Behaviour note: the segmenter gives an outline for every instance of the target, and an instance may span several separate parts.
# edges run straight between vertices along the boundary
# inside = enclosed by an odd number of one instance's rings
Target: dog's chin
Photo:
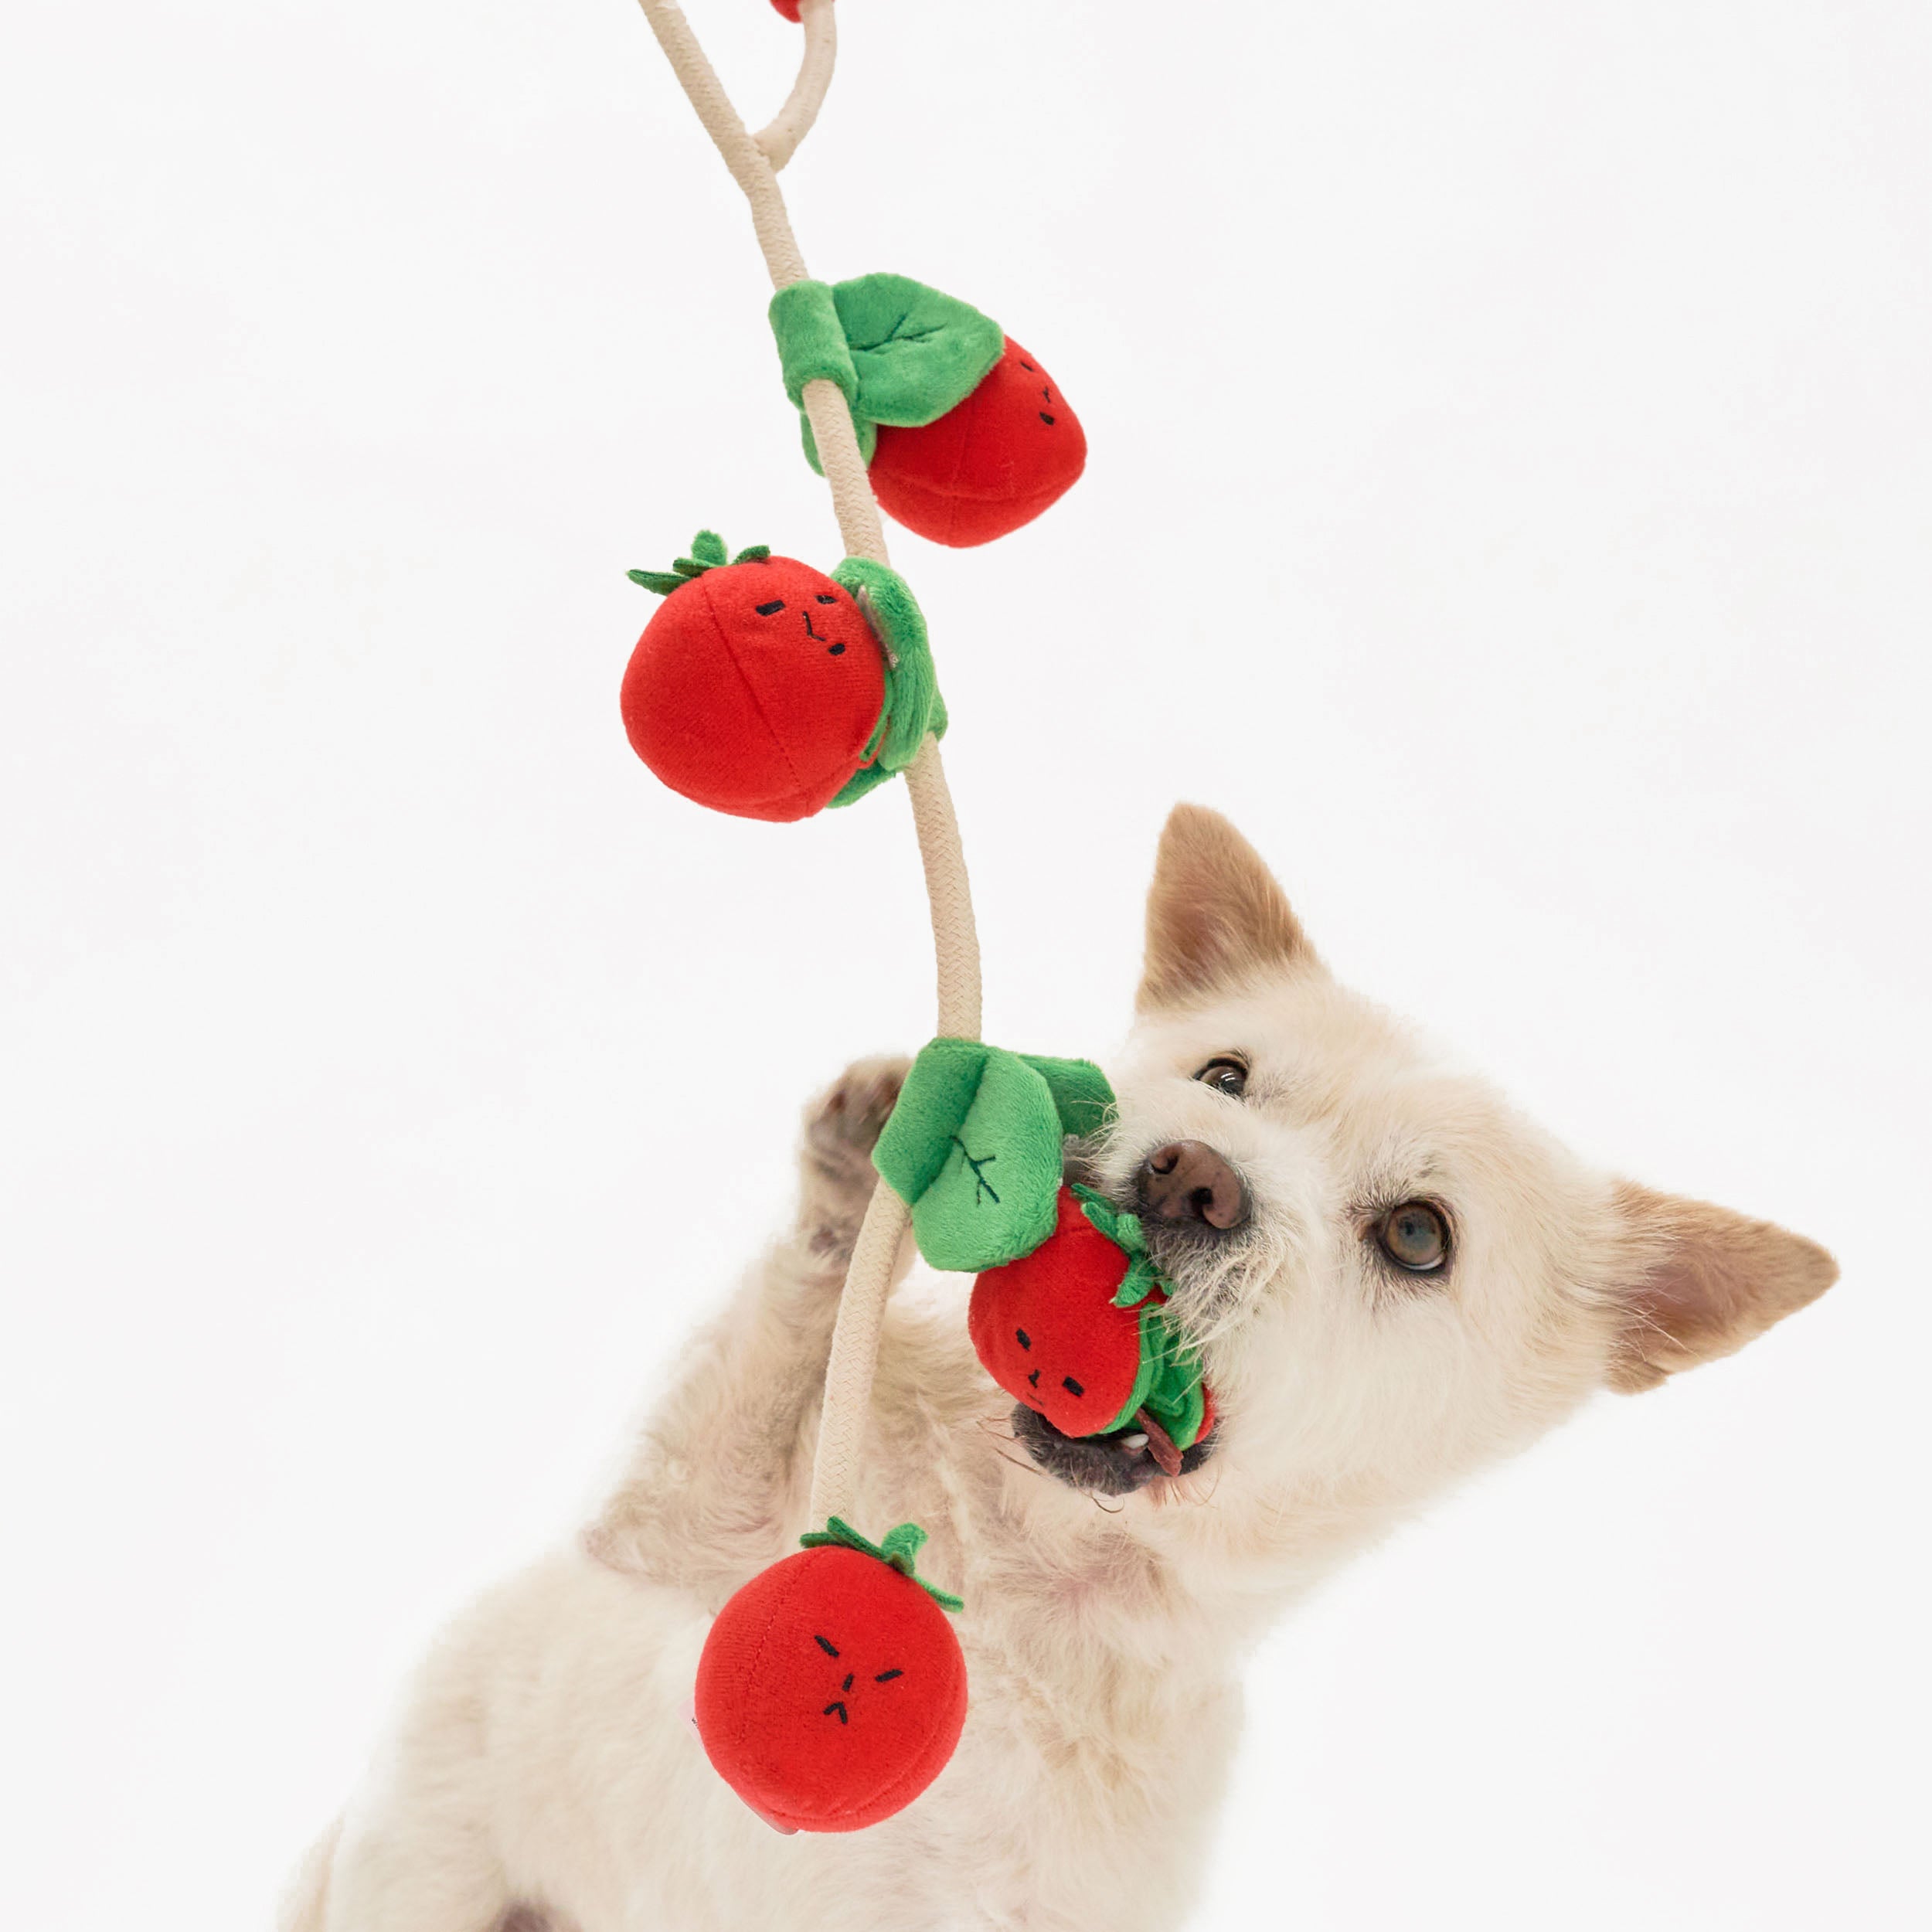
[[[1144,1435],[1138,1446],[1130,1446],[1130,1440],[1138,1433],[1132,1425],[1107,1436],[1070,1438],[1026,1405],[1016,1403],[1013,1413],[1013,1436],[1042,1470],[1075,1489],[1104,1495],[1128,1495],[1167,1479],[1147,1447]],[[1201,1467],[1215,1452],[1215,1432],[1182,1453],[1180,1474],[1185,1476]]]

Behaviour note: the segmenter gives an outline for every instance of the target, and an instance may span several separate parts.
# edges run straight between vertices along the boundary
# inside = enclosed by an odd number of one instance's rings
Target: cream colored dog
[[[959,1282],[937,1277],[899,1294],[886,1333],[858,1523],[871,1534],[911,1518],[933,1532],[921,1571],[962,1594],[971,1705],[957,1755],[927,1793],[887,1822],[849,1836],[780,1836],[713,1774],[688,1719],[696,1661],[713,1613],[753,1573],[797,1546],[836,1292],[872,1181],[869,1151],[896,1094],[902,1063],[857,1066],[808,1113],[800,1219],[692,1349],[678,1386],[643,1433],[625,1481],[578,1546],[535,1566],[461,1618],[421,1668],[381,1762],[299,1876],[284,1923],[294,1932],[646,1932],[1024,1927],[1147,1932],[1183,1921],[1240,1721],[1237,1664],[1247,1644],[1336,1566],[1451,1484],[1535,1439],[1601,1387],[1633,1391],[1739,1346],[1822,1292],[1836,1270],[1820,1247],[1773,1226],[1589,1172],[1475,1080],[1442,1066],[1397,1025],[1328,977],[1263,863],[1223,819],[1182,806],[1165,828],[1151,895],[1138,1022],[1117,1073],[1118,1125],[1082,1156],[1099,1185],[1142,1211],[1219,1399],[1216,1429],[1177,1478],[1160,1475],[1138,1436],[1070,1443],[992,1386],[968,1346]]]

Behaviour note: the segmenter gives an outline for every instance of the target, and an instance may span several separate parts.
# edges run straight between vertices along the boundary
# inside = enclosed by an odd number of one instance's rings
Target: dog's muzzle
[[[1015,1438],[1043,1470],[1076,1488],[1109,1495],[1132,1493],[1164,1477],[1149,1449],[1148,1435],[1133,1425],[1104,1437],[1069,1437],[1026,1404],[1015,1404],[1012,1422]],[[1182,1453],[1180,1474],[1190,1474],[1213,1455],[1218,1429]]]

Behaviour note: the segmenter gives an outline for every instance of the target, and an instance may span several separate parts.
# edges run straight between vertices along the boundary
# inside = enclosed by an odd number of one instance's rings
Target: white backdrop
[[[1932,13],[1902,0],[1395,0],[1158,8],[1151,0],[842,0],[845,53],[826,119],[785,179],[808,261],[828,278],[891,267],[974,300],[1038,352],[1087,427],[1089,474],[1043,522],[978,553],[893,539],[932,620],[987,950],[991,1036],[1029,1049],[1104,1053],[1124,1024],[1152,837],[1177,796],[1219,804],[1267,852],[1339,971],[1427,1022],[1594,1158],[1791,1223],[1837,1250],[1843,1284],[1743,1357],[1583,1418],[1346,1575],[1257,1658],[1250,1733],[1197,1929],[1902,1927],[1924,1912],[1927,1014]],[[285,1866],[353,1779],[401,1671],[468,1592],[570,1527],[686,1332],[784,1207],[794,1109],[851,1055],[917,1043],[930,1020],[929,947],[903,797],[786,829],[710,817],[658,788],[624,746],[616,684],[651,601],[623,573],[665,563],[700,522],[830,563],[837,539],[781,396],[743,207],[624,0],[12,2],[0,90],[4,187],[4,1147],[0,1146],[6,1917],[23,1928],[259,1927]],[[762,0],[691,0],[692,15],[749,112],[777,102],[798,43]]]

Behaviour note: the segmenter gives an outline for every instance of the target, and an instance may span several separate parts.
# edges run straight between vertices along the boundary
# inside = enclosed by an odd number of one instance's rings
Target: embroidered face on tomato
[[[1087,448],[1082,427],[1045,369],[1009,337],[1000,359],[965,400],[934,421],[917,427],[881,427],[869,470],[874,492],[882,507],[898,522],[933,541],[957,548],[983,543],[1020,527],[1045,511],[1078,479],[1084,468]]]
[[[1119,1308],[1113,1301],[1129,1270],[1130,1257],[1091,1223],[1070,1190],[1063,1187],[1057,1199],[1056,1230],[1046,1243],[1024,1257],[983,1272],[975,1281],[969,1308],[969,1334],[981,1360],[1000,1386],[1068,1436],[1096,1435],[1125,1425],[1145,1394],[1142,1321],[1160,1298],[1156,1291],[1136,1308]]]
[[[695,801],[740,816],[783,821],[810,816],[825,806],[866,760],[886,702],[884,656],[852,594],[831,578],[798,560],[765,556],[702,569],[672,589],[635,646],[622,684],[621,709],[631,745],[665,784]]]
[[[804,1551],[772,1566],[733,1596],[714,1624],[700,1658],[696,1709],[699,1733],[713,1764],[746,1803],[781,1828],[821,1832],[855,1831],[900,1809],[925,1788],[950,1757],[963,1726],[967,1700],[964,1661],[945,1613],[920,1584],[872,1555],[831,1543]]]

